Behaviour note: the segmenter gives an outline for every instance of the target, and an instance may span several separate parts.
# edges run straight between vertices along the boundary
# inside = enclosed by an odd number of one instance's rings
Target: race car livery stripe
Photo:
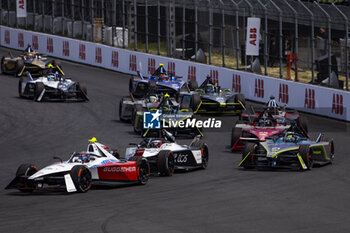
[[[202,101],[201,101],[197,108],[195,112],[196,114],[198,112],[202,104]]]
[[[239,168],[242,164],[247,158],[251,153],[250,151],[245,157],[239,164],[238,166]]]
[[[148,135],[149,129],[147,129],[145,133],[144,132],[143,137],[146,137],[147,133]]]
[[[297,156],[301,165],[304,170],[308,169],[307,168],[307,167],[304,162],[300,155],[299,154],[298,152]]]
[[[239,104],[245,109],[243,110],[247,110],[243,104],[240,100],[238,100]]]
[[[296,150],[300,148],[298,147],[291,147],[293,148],[289,148],[282,150],[281,150],[275,153],[272,157],[273,158],[282,153],[287,151]]]

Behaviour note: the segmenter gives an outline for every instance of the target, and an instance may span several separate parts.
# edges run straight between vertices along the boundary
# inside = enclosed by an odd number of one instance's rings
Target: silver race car
[[[202,168],[204,169],[208,166],[209,154],[208,145],[201,140],[200,136],[196,136],[193,140],[190,145],[180,145],[176,143],[173,135],[166,130],[162,130],[162,137],[158,138],[146,138],[139,144],[131,143],[132,147],[126,149],[126,159],[139,156],[147,159],[150,165],[150,169],[151,173],[166,176],[171,176],[175,170],[190,170],[198,168]]]
[[[88,101],[87,91],[86,87],[82,84],[74,81],[68,78],[57,72],[53,73],[48,73],[35,79],[34,79],[30,73],[27,73],[27,76],[20,78],[18,86],[18,92],[20,97],[31,98],[38,102],[44,100],[49,100],[64,101],[68,100],[75,101]]]

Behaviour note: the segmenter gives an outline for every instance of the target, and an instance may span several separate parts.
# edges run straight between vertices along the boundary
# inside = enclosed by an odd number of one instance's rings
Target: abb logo
[[[24,40],[23,33],[18,33],[18,46],[20,47],[24,47]]]
[[[288,104],[289,100],[288,85],[286,84],[280,84],[279,89],[279,102],[281,102],[287,104]]]
[[[18,8],[22,9],[23,11],[25,8],[25,4],[24,0],[18,0]]]
[[[53,53],[54,49],[53,48],[53,38],[48,37],[47,40],[47,52],[49,53]]]
[[[102,63],[102,49],[100,47],[96,47],[95,50],[95,62],[98,63]]]
[[[255,79],[255,87],[254,96],[255,96],[259,98],[264,98],[264,80],[260,79]]]
[[[136,59],[137,61],[136,56],[137,55],[130,55],[129,60],[129,70],[132,71],[136,71],[136,66],[137,68],[136,63]]]
[[[196,67],[194,66],[189,66],[188,69],[188,81],[195,80],[196,80]]]
[[[111,64],[113,67],[117,67],[119,66],[119,62],[118,57],[119,55],[117,51],[112,51]]]
[[[63,51],[62,52],[63,56],[69,56],[70,51],[69,46],[69,41],[63,41]]]
[[[81,60],[85,60],[86,58],[86,49],[85,44],[79,44],[79,57]]]
[[[218,71],[216,70],[211,70],[210,72],[211,80],[213,83],[214,84],[218,84],[219,83],[218,76]]]
[[[148,58],[148,72],[149,74],[153,74],[155,71],[155,59],[153,58]]]
[[[239,93],[241,92],[241,79],[240,75],[237,75],[233,74],[232,90],[233,91]]]
[[[315,90],[313,89],[306,88],[305,91],[305,97],[304,108],[313,109],[315,109]]]
[[[5,38],[4,39],[6,44],[10,44],[10,33],[7,29],[5,32]]]
[[[257,34],[257,28],[251,28],[249,32],[249,43],[255,46],[256,46]]]
[[[35,35],[33,35],[32,38],[32,46],[34,50],[38,50],[39,48],[38,41],[38,37]]]
[[[171,74],[175,76],[175,62],[168,62],[168,72]]]
[[[333,93],[332,109],[332,113],[338,114],[339,115],[343,115],[343,95],[339,94],[337,94]]]

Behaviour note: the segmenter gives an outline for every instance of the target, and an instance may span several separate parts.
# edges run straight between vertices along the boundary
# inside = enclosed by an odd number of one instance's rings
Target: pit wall
[[[270,96],[274,96],[280,106],[285,106],[313,114],[320,115],[342,120],[350,121],[350,92],[312,85],[284,80],[226,68],[203,64],[127,50],[94,43],[52,35],[19,29],[12,28],[4,26],[0,26],[1,39],[0,44],[1,46],[15,49],[24,50],[29,43],[33,49],[50,56],[91,65],[129,74],[136,74],[138,70],[145,76],[151,74],[158,67],[159,63],[163,63],[166,69],[170,72],[178,76],[182,76],[184,80],[196,79],[199,84],[204,80],[207,75],[211,75],[214,81],[218,83],[222,88],[229,89],[237,93],[245,94],[246,99],[264,103],[267,102]]]

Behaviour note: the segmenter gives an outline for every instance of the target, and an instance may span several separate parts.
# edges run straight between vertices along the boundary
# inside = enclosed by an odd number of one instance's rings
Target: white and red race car
[[[141,184],[146,184],[149,178],[150,167],[148,161],[144,158],[137,156],[129,158],[128,161],[119,159],[119,154],[117,150],[113,150],[106,146],[97,142],[96,138],[92,138],[87,148],[87,152],[74,152],[66,162],[57,157],[53,157],[61,161],[47,166],[39,171],[35,165],[29,164],[22,164],[18,169],[15,177],[5,189],[18,189],[24,192],[31,192],[34,190],[51,190],[55,191],[64,190],[68,192],[87,192],[90,188],[93,182],[133,182]]]

